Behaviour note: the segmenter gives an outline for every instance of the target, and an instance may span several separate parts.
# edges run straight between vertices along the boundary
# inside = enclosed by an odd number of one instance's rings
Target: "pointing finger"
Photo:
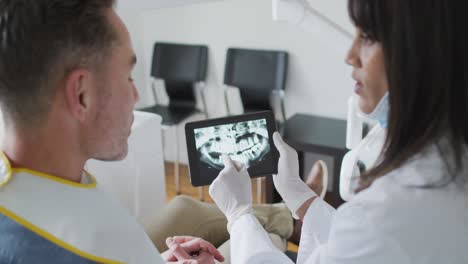
[[[222,154],[222,157],[225,168],[234,167],[235,167],[235,166],[231,158],[226,154]]]

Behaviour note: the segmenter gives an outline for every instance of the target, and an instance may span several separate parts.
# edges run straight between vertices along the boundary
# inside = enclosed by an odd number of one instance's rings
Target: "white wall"
[[[225,114],[225,107],[222,95],[222,86],[226,49],[230,47],[238,47],[287,50],[290,55],[290,61],[286,91],[286,112],[289,117],[297,112],[345,119],[347,107],[346,101],[352,90],[351,70],[344,62],[344,57],[350,44],[351,40],[325,24],[321,24],[318,30],[308,33],[296,26],[272,21],[272,0],[226,0],[224,1],[209,1],[187,5],[143,11],[132,21],[137,21],[130,25],[130,31],[138,33],[138,42],[137,53],[143,66],[141,75],[147,76],[145,80],[138,81],[145,86],[139,90],[142,97],[140,105],[147,105],[152,103],[148,85],[150,68],[153,45],[157,41],[166,41],[209,45],[209,61],[207,87],[208,95],[208,109],[211,116],[219,116]],[[339,25],[352,30],[346,14],[346,0],[314,0],[317,9]],[[166,138],[165,146],[171,145],[171,138]],[[185,160],[184,150],[181,149],[182,160]],[[183,129],[180,129],[179,137],[183,138]],[[186,143],[181,139],[180,146],[184,147]],[[174,153],[167,153],[170,160]]]
[[[143,48],[143,31],[149,25],[145,25],[141,20],[141,15],[143,11],[172,6],[171,7],[201,2],[218,1],[220,0],[119,0],[117,4],[116,10],[119,15],[126,25],[131,36],[133,47],[138,58],[138,62],[133,72],[133,76],[135,83],[140,95],[140,101],[137,103],[136,108],[140,108],[145,106],[150,105],[154,102],[150,88],[150,83],[147,77],[151,63],[150,57],[146,57]]]
[[[149,96],[151,95],[148,90],[148,86],[146,80],[146,69],[147,67],[142,43],[143,35],[143,30],[142,23],[140,23],[140,13],[148,6],[137,5],[139,6],[129,6],[130,0],[118,2],[117,8],[117,12],[126,25],[129,32],[132,40],[132,44],[139,62],[135,66],[132,76],[141,98],[136,107],[141,107],[149,104],[152,101],[148,101]]]
[[[288,116],[301,112],[333,117],[346,118],[346,99],[351,93],[351,87],[350,68],[344,64],[344,57],[350,41],[332,28],[325,26],[320,35],[309,34],[298,27],[272,21],[271,6],[271,0],[234,0],[230,1],[209,2],[143,12],[140,18],[143,29],[143,46],[145,59],[148,66],[151,58],[154,41],[166,41],[207,44],[210,49],[207,88],[209,96],[208,100],[209,112],[213,115],[222,115],[224,111],[224,102],[220,99],[224,68],[226,49],[233,46],[238,47],[287,50],[290,54],[290,66],[288,71],[286,110]],[[321,1],[327,4],[322,7],[330,17],[336,16],[345,17],[336,20],[340,25],[346,22],[345,1]],[[330,3],[334,2],[336,8],[334,10]],[[146,72],[149,77],[149,67]]]

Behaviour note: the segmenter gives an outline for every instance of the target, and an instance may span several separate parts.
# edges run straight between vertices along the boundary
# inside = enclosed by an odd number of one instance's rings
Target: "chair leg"
[[[174,136],[175,134],[175,152],[174,171],[175,179],[176,195],[180,195],[181,194],[180,183],[179,163],[179,161],[178,144],[177,127],[178,126],[174,126],[175,131]]]
[[[262,178],[257,178],[257,203],[260,204],[262,203]]]
[[[199,187],[198,188],[199,196],[199,200],[201,201],[205,201],[204,188],[203,186]]]

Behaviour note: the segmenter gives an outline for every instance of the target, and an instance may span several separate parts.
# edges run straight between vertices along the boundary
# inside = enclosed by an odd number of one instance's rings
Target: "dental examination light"
[[[340,195],[344,201],[349,201],[354,194],[360,175],[375,165],[384,143],[386,130],[377,123],[364,138],[363,136],[363,126],[366,121],[373,123],[361,114],[358,105],[358,98],[353,94],[348,101],[346,147],[350,150],[343,158],[340,174]],[[346,29],[323,14],[313,6],[314,0],[272,0],[273,16],[274,21],[286,22],[297,26],[310,33],[326,38],[330,30],[336,31],[349,40],[353,39],[353,34]]]

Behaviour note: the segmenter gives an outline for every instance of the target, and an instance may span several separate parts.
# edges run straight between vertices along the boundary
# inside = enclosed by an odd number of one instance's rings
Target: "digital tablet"
[[[229,155],[231,159],[241,162],[247,166],[249,174],[252,178],[264,176],[273,174],[277,174],[277,166],[279,154],[273,143],[272,135],[276,130],[276,124],[273,113],[269,111],[219,118],[187,123],[185,128],[189,165],[190,178],[193,186],[203,186],[211,184],[224,167],[222,156],[223,153]]]

